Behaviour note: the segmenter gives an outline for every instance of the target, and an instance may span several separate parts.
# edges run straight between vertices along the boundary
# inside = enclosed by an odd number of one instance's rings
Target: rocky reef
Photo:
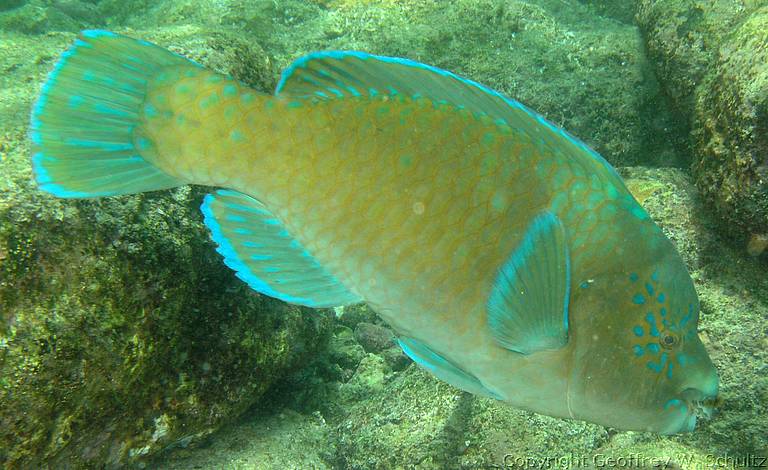
[[[758,178],[765,116],[764,5],[757,1],[637,1],[637,18],[644,35],[633,25],[634,4],[596,0],[459,0],[454,2],[377,0],[256,1],[212,0],[41,1],[0,2],[0,381],[0,463],[9,468],[147,467],[152,468],[518,468],[532,465],[529,457],[594,467],[610,458],[642,457],[636,465],[690,468],[768,452],[768,353],[768,287],[766,258],[747,257],[742,245],[733,248],[721,234],[761,234],[766,198]],[[621,169],[629,188],[678,247],[692,273],[702,303],[701,335],[720,373],[723,403],[720,414],[692,434],[670,437],[628,432],[541,416],[458,391],[415,367],[394,342],[392,332],[364,305],[332,312],[292,307],[251,292],[219,260],[197,210],[204,190],[192,188],[98,200],[64,201],[37,192],[31,180],[26,135],[28,113],[41,82],[78,29],[100,27],[151,40],[265,91],[273,88],[278,72],[296,57],[317,49],[353,49],[412,58],[455,71],[521,100],[592,145]],[[695,175],[668,166],[686,167],[693,158]]]
[[[768,244],[768,54],[765,45],[768,40],[768,2],[757,0],[730,0],[715,2],[701,2],[689,0],[640,0],[638,7],[638,21],[643,31],[651,58],[660,81],[681,119],[691,130],[690,149],[694,179],[703,196],[723,221],[721,229],[753,255],[760,255]]]

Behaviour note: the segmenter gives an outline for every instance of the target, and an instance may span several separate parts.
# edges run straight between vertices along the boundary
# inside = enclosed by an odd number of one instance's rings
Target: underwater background
[[[380,469],[630,467],[697,468],[768,468],[768,113],[768,1],[753,0],[527,0],[315,0],[234,1],[230,0],[0,0],[0,463],[6,468],[331,468]],[[220,261],[198,211],[206,189],[193,187],[95,200],[59,200],[37,190],[32,180],[27,136],[30,110],[48,73],[80,29],[101,28],[152,41],[263,91],[272,92],[282,69],[311,50],[339,49],[410,58],[463,75],[521,101],[588,143],[618,169],[633,194],[677,247],[690,270],[701,301],[700,335],[720,375],[721,412],[689,434],[666,436],[613,429],[531,413],[451,387],[415,366],[394,342],[392,331],[366,306],[316,310],[286,304],[251,291]]]

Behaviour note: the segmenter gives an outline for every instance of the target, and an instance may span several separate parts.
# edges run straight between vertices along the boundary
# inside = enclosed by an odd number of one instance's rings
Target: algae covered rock
[[[361,322],[356,327],[354,331],[355,338],[366,351],[370,353],[379,353],[383,350],[388,348],[393,345],[394,336],[391,330],[383,326],[365,322]]]
[[[754,12],[722,43],[710,74],[700,87],[696,109],[695,140],[696,150],[693,169],[697,185],[718,212],[728,223],[728,230],[736,238],[742,240],[768,235],[768,46],[768,5]]]
[[[723,221],[722,230],[749,248],[752,255],[765,251],[768,232],[768,83],[768,55],[765,47],[768,28],[768,3],[764,0],[729,0],[718,2],[701,2],[690,0],[641,0],[638,5],[637,20],[644,32],[647,48],[663,87],[680,114],[685,129],[692,129],[691,151],[695,181],[703,196]]]
[[[101,24],[96,6],[92,2],[76,0],[58,0],[54,1],[38,0],[31,0],[26,2],[6,1],[0,1],[0,30],[11,31],[32,34],[43,34],[53,31],[64,31],[75,32],[81,29],[92,28]]]
[[[642,30],[649,57],[662,86],[677,111],[690,120],[696,102],[696,89],[707,73],[710,64],[716,55],[722,37],[730,32],[733,26],[743,16],[749,0],[728,0],[712,2],[702,2],[694,0],[638,0],[636,18],[638,24]]]
[[[32,182],[22,118],[10,109],[2,122],[4,135],[0,200],[0,442],[0,464],[13,468],[94,468],[140,462],[161,449],[200,440],[256,403],[276,380],[305,363],[328,343],[333,312],[294,307],[256,294],[234,277],[213,249],[198,209],[205,189],[184,187],[169,191],[95,200],[61,200],[37,191]],[[50,60],[17,67],[18,73],[36,77],[31,81],[17,80],[16,87],[5,90],[27,112]],[[271,70],[250,71],[265,58],[241,48],[218,65],[255,77],[272,77]],[[200,51],[202,61],[220,52],[197,42],[190,46],[183,30],[176,36],[166,30],[165,40]],[[61,51],[62,38],[54,36],[29,48],[51,58]]]

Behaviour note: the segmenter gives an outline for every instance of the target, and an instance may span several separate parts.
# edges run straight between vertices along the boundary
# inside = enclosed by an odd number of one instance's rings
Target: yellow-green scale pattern
[[[195,68],[175,68],[161,73],[150,87],[143,127],[136,133],[144,142],[144,157],[170,174],[189,182],[231,188],[257,198],[282,221],[289,233],[341,282],[365,299],[400,332],[418,338],[420,332],[433,331],[436,323],[446,330],[445,351],[464,340],[476,341],[490,367],[496,354],[510,354],[493,343],[487,332],[485,306],[498,270],[518,245],[532,219],[544,209],[557,214],[565,225],[572,257],[572,289],[617,256],[632,264],[632,239],[640,240],[657,230],[613,173],[582,148],[543,126],[516,129],[487,117],[429,100],[387,96],[348,98],[336,100],[302,100],[260,94],[212,73]]]

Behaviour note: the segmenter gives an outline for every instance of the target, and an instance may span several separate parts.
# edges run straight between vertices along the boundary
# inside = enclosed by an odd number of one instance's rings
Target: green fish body
[[[366,301],[393,327],[405,352],[434,375],[464,390],[552,416],[576,418],[624,429],[673,433],[693,430],[697,416],[709,413],[718,391],[718,376],[696,332],[699,306],[691,278],[672,244],[637,203],[609,164],[585,145],[520,104],[474,82],[416,62],[352,52],[321,52],[299,59],[286,70],[274,95],[261,94],[150,44],[102,31],[86,31],[63,57],[44,88],[32,117],[33,165],[40,188],[60,197],[94,197],[161,189],[188,183],[224,187],[206,197],[201,209],[226,264],[256,291],[296,304],[322,308]]]

